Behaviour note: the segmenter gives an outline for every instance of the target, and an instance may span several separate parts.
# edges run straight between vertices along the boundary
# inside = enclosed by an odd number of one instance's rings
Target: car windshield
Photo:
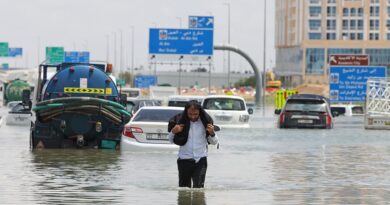
[[[189,102],[187,101],[169,101],[168,104],[168,106],[181,107],[185,107],[185,105]]]
[[[358,107],[353,107],[352,109],[352,113],[355,114],[364,114],[364,110],[363,107],[357,106]]]
[[[339,115],[344,115],[346,111],[345,107],[331,107],[332,112],[336,111]]]
[[[239,99],[218,98],[212,98],[210,99],[205,99],[204,103],[204,107],[205,109],[214,110],[245,110],[245,102]]]
[[[285,111],[295,111],[314,112],[326,112],[326,104],[324,101],[312,100],[297,100],[293,99],[288,101],[287,101],[285,109]]]
[[[170,118],[171,118],[177,114],[181,113],[183,111],[181,110],[177,110],[159,109],[144,109],[139,111],[132,121],[154,122],[168,122]]]

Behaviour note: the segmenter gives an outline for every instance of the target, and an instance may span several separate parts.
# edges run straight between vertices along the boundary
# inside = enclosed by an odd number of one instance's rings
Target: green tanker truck
[[[33,86],[32,88],[25,80],[16,79],[8,82],[6,82],[4,83],[2,88],[3,94],[3,105],[7,105],[9,103],[7,102],[16,101],[22,101],[22,94],[23,90],[33,90]]]

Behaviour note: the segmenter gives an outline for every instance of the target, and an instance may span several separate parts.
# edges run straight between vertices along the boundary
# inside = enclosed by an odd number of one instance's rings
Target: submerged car
[[[125,126],[122,136],[122,140],[121,144],[122,148],[127,149],[133,150],[164,149],[178,149],[178,146],[169,142],[168,135],[168,130],[167,130],[169,119],[178,114],[183,112],[184,108],[180,107],[172,107],[156,106],[150,107],[146,106],[140,108],[135,114],[130,121]]]
[[[333,116],[331,112],[328,99],[324,97],[319,95],[309,94],[297,94],[289,97],[280,113],[278,123],[278,128],[318,128],[329,129],[333,128]]]
[[[31,119],[32,115],[31,111],[28,107],[24,106],[22,102],[12,106],[6,117],[6,124],[9,125],[30,125],[31,123]]]
[[[202,106],[206,111],[212,118],[215,124],[219,125],[222,128],[249,128],[249,114],[252,114],[254,112],[251,109],[247,110],[245,100],[241,97],[237,96],[219,95],[213,96],[206,96],[202,102]]]

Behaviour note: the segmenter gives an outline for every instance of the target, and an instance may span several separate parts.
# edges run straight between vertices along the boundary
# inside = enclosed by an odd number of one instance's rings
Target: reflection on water
[[[208,169],[204,189],[178,189],[177,152],[149,150],[140,153],[130,150],[115,151],[111,150],[53,150],[33,151],[29,150],[29,128],[2,126],[0,130],[0,204],[175,204],[183,205],[190,204],[325,204],[387,204],[390,200],[390,139],[388,131],[364,130],[362,118],[335,118],[335,129],[322,130],[276,129],[276,117],[272,114],[263,116],[256,113],[252,116],[250,129],[224,129],[219,132],[220,149],[209,148]]]
[[[205,194],[206,193],[202,190],[192,189],[193,190],[190,189],[186,190],[179,190],[178,193],[177,204],[180,205],[206,205]]]
[[[36,202],[47,204],[70,203],[81,203],[87,201],[90,203],[105,202],[110,204],[121,201],[121,196],[111,194],[113,190],[118,191],[114,183],[118,175],[120,168],[118,161],[120,153],[112,150],[43,150],[41,151],[33,151],[31,156],[32,174],[38,178],[32,185]]]

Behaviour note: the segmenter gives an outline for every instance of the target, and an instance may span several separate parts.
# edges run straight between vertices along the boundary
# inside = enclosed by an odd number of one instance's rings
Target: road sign
[[[185,56],[203,56],[207,58],[213,55],[213,30],[185,29],[150,29],[149,36],[149,54],[152,56],[170,55],[179,56],[176,60],[182,59]]]
[[[1,68],[4,70],[8,70],[9,68],[9,64],[7,63],[3,63],[2,65],[1,63]]]
[[[126,85],[125,84],[125,80],[123,79],[116,79],[116,84],[122,86]]]
[[[334,66],[330,68],[330,89],[329,94],[331,102],[364,102],[366,94],[366,85],[368,78],[373,77],[386,77],[386,67],[362,66]]]
[[[22,56],[23,53],[23,49],[21,48],[9,48],[9,57],[13,57]]]
[[[189,28],[200,29],[213,29],[214,27],[214,17],[212,16],[189,16]]]
[[[134,80],[134,84],[136,88],[149,88],[149,87],[157,84],[157,77],[153,75],[138,75],[140,76],[136,76]]]
[[[8,42],[0,42],[0,57],[8,57],[9,55],[9,47]]]
[[[46,62],[49,64],[60,64],[64,62],[64,48],[62,47],[46,47]]]
[[[89,61],[90,53],[88,52],[84,52],[68,51],[70,52],[65,52],[64,57],[64,62],[69,63],[89,63],[90,59]]]
[[[329,65],[334,66],[368,66],[369,64],[369,56],[367,55],[331,55],[329,59]]]

